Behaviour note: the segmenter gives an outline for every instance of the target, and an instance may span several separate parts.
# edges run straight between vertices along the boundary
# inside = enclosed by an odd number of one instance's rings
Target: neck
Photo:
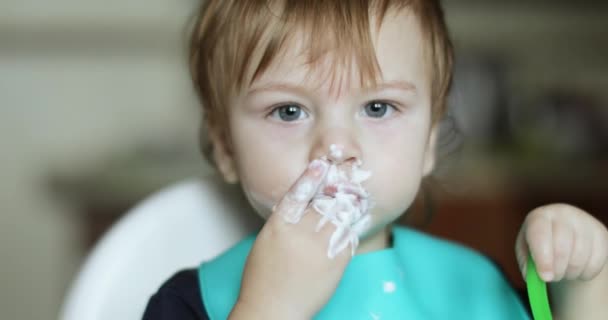
[[[380,250],[385,249],[390,246],[391,225],[388,225],[360,240],[359,246],[357,247],[356,254],[360,254]]]

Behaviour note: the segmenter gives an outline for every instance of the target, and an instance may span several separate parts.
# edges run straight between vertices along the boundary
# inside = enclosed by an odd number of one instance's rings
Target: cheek
[[[233,131],[233,142],[236,166],[240,182],[244,192],[254,208],[265,219],[270,213],[273,207],[285,194],[303,171],[307,164],[301,160],[306,159],[297,148],[286,148],[286,140],[276,139],[276,135],[268,134],[259,130],[248,130],[246,125],[234,126],[241,129]]]
[[[376,205],[374,211],[389,213],[400,214],[404,212],[412,203],[418,191],[422,177],[420,166],[418,162],[411,158],[401,158],[402,162],[398,162],[396,156],[393,160],[382,161],[382,166],[375,170],[374,174],[367,187]]]
[[[410,206],[414,200],[419,188],[421,179],[420,175],[412,172],[402,171],[396,171],[387,176],[378,176],[378,178],[371,182],[368,189],[373,196],[373,200],[375,204],[373,210],[381,215],[399,215],[406,211]]]
[[[426,129],[422,127],[410,127],[410,131],[404,134],[403,126],[398,132],[384,133],[382,139],[370,144],[366,151],[368,155],[366,162],[373,174],[366,187],[373,197],[376,204],[374,212],[384,212],[390,214],[401,214],[411,205],[418,191],[422,177],[424,159],[427,140],[427,134]]]

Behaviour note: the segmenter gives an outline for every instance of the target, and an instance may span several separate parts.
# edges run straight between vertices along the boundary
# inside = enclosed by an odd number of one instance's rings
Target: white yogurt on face
[[[318,231],[328,222],[332,223],[336,229],[329,240],[327,256],[331,259],[351,245],[353,255],[359,241],[359,237],[366,231],[371,221],[369,213],[371,207],[368,193],[361,184],[371,177],[371,172],[360,169],[361,161],[348,168],[338,167],[335,163],[331,164],[324,182],[312,201],[312,206],[322,217],[317,227]],[[342,150],[332,146],[329,154],[335,159],[336,153]]]
[[[371,172],[360,169],[362,162],[358,161],[351,165],[342,164],[343,149],[340,145],[331,144],[329,152],[331,159],[324,155],[320,160],[331,163],[324,180],[314,194],[315,190],[312,182],[304,182],[290,195],[296,202],[301,202],[312,197],[310,204],[321,217],[315,230],[320,231],[328,222],[334,225],[335,229],[329,240],[327,255],[331,259],[351,245],[351,255],[354,255],[359,242],[359,237],[366,232],[371,224],[370,208],[372,202],[368,193],[361,184],[371,177]],[[286,222],[294,224],[298,223],[302,215],[301,208],[296,207],[292,208],[284,208],[283,216]],[[339,167],[336,163],[341,164]]]
[[[343,147],[335,144],[331,144],[329,154],[332,159],[342,159],[343,155]]]

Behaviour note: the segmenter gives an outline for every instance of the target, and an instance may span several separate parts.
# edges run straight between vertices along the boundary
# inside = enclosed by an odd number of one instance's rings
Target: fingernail
[[[554,277],[552,272],[541,272],[540,275],[542,279],[546,282],[549,282],[553,280],[553,276]]]

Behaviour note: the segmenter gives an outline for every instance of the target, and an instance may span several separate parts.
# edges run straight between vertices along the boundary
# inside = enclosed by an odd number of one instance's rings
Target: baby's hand
[[[525,275],[528,256],[530,251],[542,279],[547,282],[556,282],[564,279],[571,280],[590,280],[596,277],[606,266],[608,255],[608,231],[602,223],[586,212],[573,206],[562,204],[552,204],[535,209],[528,214],[519,233],[516,244],[516,254],[522,274]]]
[[[349,247],[331,259],[326,254],[330,237],[335,229],[334,224],[327,224],[317,232],[316,228],[321,216],[313,211],[310,202],[325,177],[329,164],[321,161],[314,161],[278,204],[257,237],[247,261],[244,272],[238,301],[231,313],[230,319],[311,319],[327,302],[335,290],[351,257],[351,251]]]

